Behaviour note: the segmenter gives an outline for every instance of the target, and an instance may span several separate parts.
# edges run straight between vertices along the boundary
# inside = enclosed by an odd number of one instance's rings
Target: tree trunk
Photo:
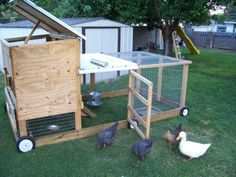
[[[164,44],[164,55],[171,56],[172,56],[173,52],[173,45],[172,32],[170,28],[170,26],[165,26],[163,30],[162,31],[163,40]]]

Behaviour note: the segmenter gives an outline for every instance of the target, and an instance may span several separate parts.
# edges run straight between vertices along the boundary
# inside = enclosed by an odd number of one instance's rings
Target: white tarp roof
[[[81,58],[80,65],[79,74],[98,73],[104,72],[119,71],[126,70],[126,71],[134,69],[138,69],[138,65],[135,63],[128,61],[124,60],[120,58],[115,57],[99,53],[88,53],[86,54],[81,54]]]

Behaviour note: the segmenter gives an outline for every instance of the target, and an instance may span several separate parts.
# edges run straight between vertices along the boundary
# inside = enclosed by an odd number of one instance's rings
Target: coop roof
[[[120,52],[107,54],[114,57],[115,57],[138,64],[141,67],[149,67],[154,66],[154,67],[162,65],[163,66],[173,65],[184,64],[191,64],[192,62],[188,60],[179,59],[167,56],[152,53],[140,51],[134,51],[132,52]]]
[[[106,19],[107,18],[99,17],[82,17],[80,18],[61,18],[60,20],[67,24],[68,25],[72,26],[77,24],[81,24],[95,21],[100,20]],[[32,28],[34,25],[35,24],[28,20],[22,20],[20,21],[13,22],[7,23],[0,23],[0,28]]]
[[[47,31],[51,33],[55,33],[66,34],[86,39],[86,37],[84,36],[76,30],[74,29],[64,22],[43,9],[37,6],[32,2],[28,0],[11,0],[10,2],[12,6],[13,9],[18,13],[31,21],[33,23],[26,22],[27,25],[32,25],[32,23],[36,24],[39,20],[40,21],[39,26]],[[25,23],[24,21],[20,22],[20,23],[24,24]],[[11,24],[14,25],[14,24],[15,23]]]

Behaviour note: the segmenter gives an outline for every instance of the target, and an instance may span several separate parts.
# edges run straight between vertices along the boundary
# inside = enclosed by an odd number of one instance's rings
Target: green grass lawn
[[[189,116],[185,118],[178,117],[163,121],[153,123],[151,133],[154,138],[154,142],[152,150],[145,160],[139,163],[135,157],[131,154],[131,145],[139,139],[136,133],[132,130],[127,129],[119,130],[113,146],[102,150],[97,150],[95,147],[96,136],[91,137],[38,148],[28,153],[21,153],[16,152],[14,138],[4,111],[3,77],[0,75],[0,172],[0,177],[28,177],[26,176],[48,177],[57,176],[55,177],[78,176],[101,177],[105,176],[109,177],[156,176],[207,177],[236,177],[236,64],[236,54],[228,52],[218,51],[201,48],[201,55],[189,55],[187,50],[184,50],[184,57],[193,61],[193,63],[190,67],[187,97],[187,104],[191,111]],[[185,162],[185,157],[179,153],[177,148],[170,150],[163,137],[166,128],[175,126],[180,123],[183,123],[183,128],[187,131],[188,139],[204,143],[211,142],[212,145],[206,155],[200,158]]]

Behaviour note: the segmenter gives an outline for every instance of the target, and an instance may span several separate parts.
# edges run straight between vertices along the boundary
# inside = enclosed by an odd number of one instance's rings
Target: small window
[[[226,27],[224,26],[218,26],[217,28],[217,32],[224,33],[226,32]]]

